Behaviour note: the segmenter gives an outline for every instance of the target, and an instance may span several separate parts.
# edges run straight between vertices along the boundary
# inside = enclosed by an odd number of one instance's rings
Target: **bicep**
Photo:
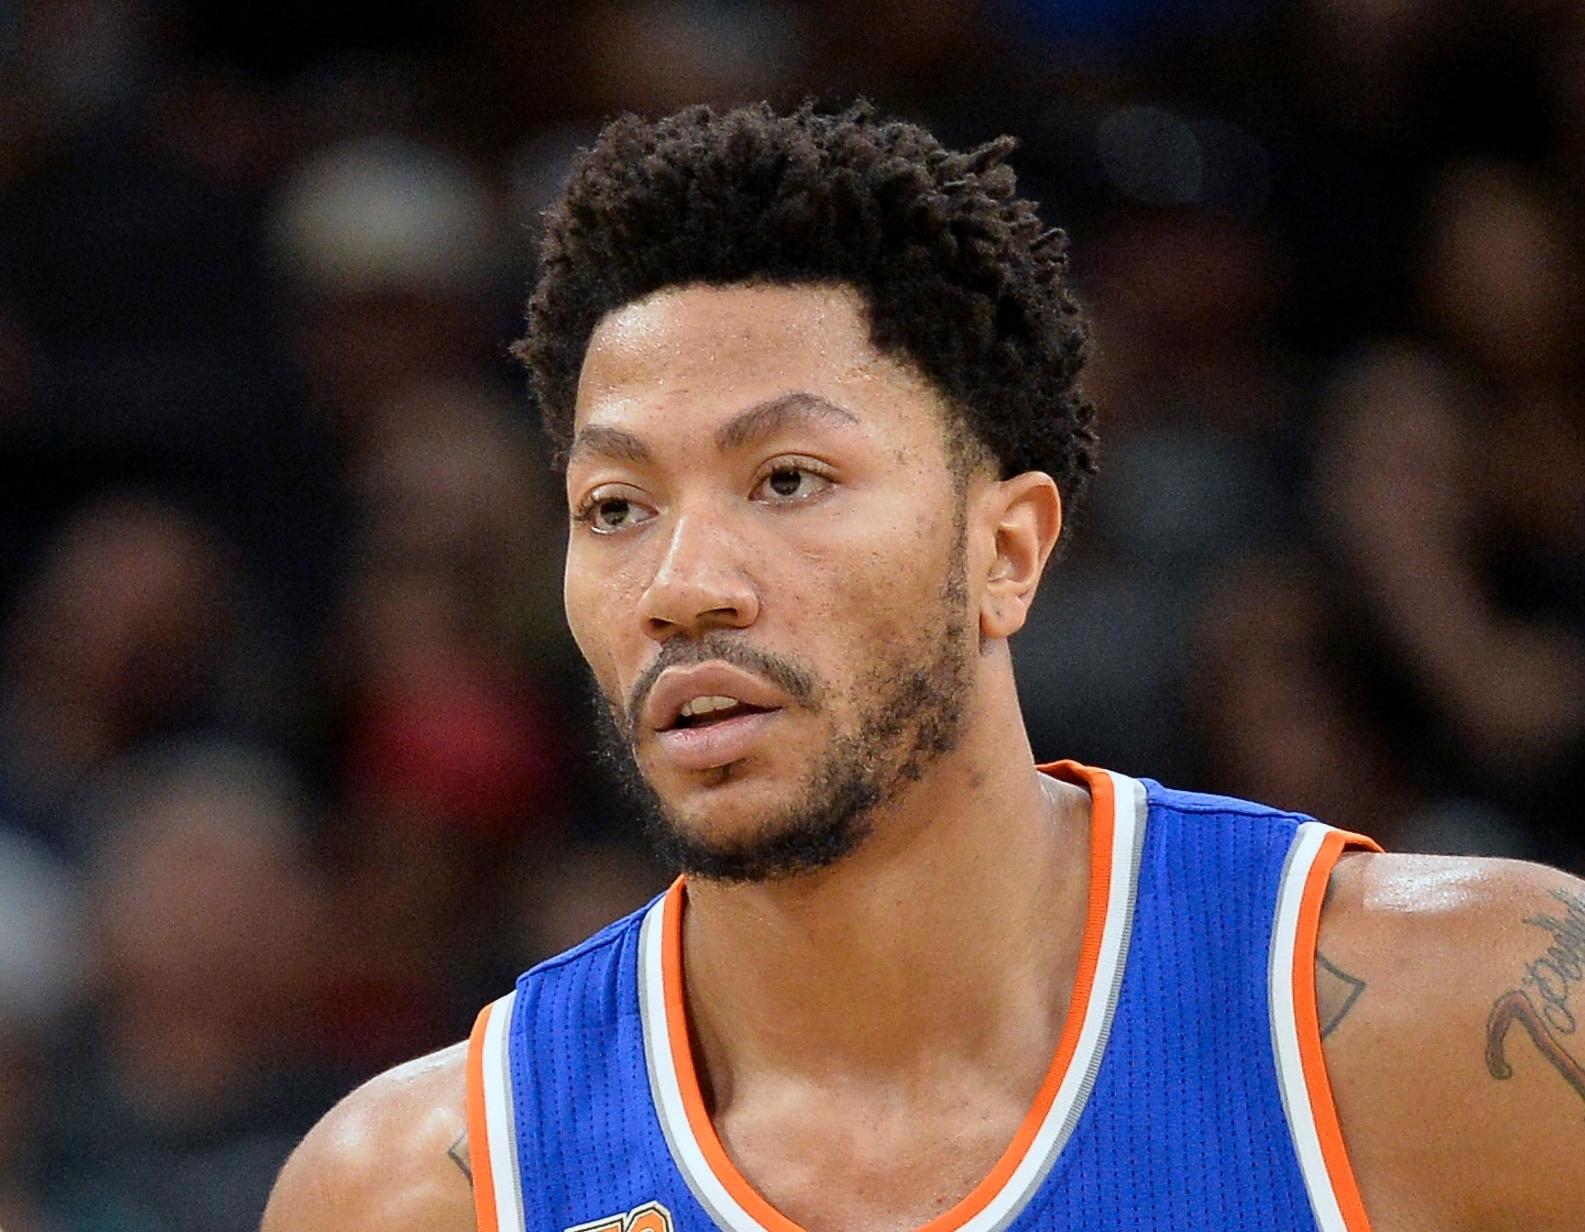
[[[1483,1171],[1483,1227],[1575,1227],[1585,1222],[1585,1108],[1585,1033],[1579,1025],[1585,1014],[1585,883],[1548,869],[1527,876],[1508,900],[1495,907],[1506,917],[1492,921],[1497,939],[1489,958],[1480,962],[1478,1043],[1473,1030],[1468,1046],[1480,1049],[1480,1104],[1487,1110],[1470,1125],[1471,1162]]]
[[[1377,856],[1340,875],[1339,905],[1330,926],[1323,920],[1321,947],[1327,958],[1364,985],[1324,1045],[1340,1117],[1367,1209],[1392,1210],[1408,1203],[1437,1210],[1438,1226],[1488,1230],[1581,1226],[1585,1211],[1585,1067],[1585,884],[1557,870],[1513,862]]]
[[[263,1217],[261,1232],[328,1232],[335,1227],[358,1225],[348,1221],[347,1200],[350,1196],[342,1192],[328,1166],[315,1159],[310,1137],[287,1161],[276,1181]]]
[[[293,1152],[276,1181],[260,1232],[476,1232],[471,1178],[461,1164],[467,1160],[462,1114],[450,1072],[461,1054],[447,1052],[399,1068],[365,1085],[328,1113]]]
[[[263,1219],[261,1232],[476,1232],[472,1196],[468,1180],[443,1153],[426,1167],[412,1171],[338,1156],[336,1150],[326,1151],[311,1135],[286,1164],[274,1188]]]

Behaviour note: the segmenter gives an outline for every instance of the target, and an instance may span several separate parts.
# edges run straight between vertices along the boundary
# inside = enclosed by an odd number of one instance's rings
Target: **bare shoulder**
[[[465,1082],[466,1044],[462,1043],[397,1067],[365,1083],[332,1108],[307,1136],[284,1166],[264,1217],[263,1232],[355,1232],[401,1228],[402,1232],[474,1232],[475,1223],[465,1135]]]
[[[1366,1205],[1379,1226],[1415,1226],[1394,1215],[1406,1201],[1434,1206],[1434,1227],[1475,1228],[1578,1226],[1585,1217],[1585,1177],[1576,1166],[1585,1142],[1585,883],[1545,866],[1509,860],[1359,853],[1342,857],[1332,878],[1319,936],[1316,979],[1326,1061],[1342,1127]]]

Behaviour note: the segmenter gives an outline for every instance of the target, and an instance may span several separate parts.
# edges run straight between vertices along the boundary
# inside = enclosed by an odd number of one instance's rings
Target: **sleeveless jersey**
[[[1375,844],[1307,818],[1236,800],[1192,794],[1065,762],[1040,769],[1087,788],[1092,798],[1089,908],[1072,1001],[1056,1054],[1026,1118],[999,1162],[973,1191],[920,1232],[1167,1232],[1369,1232],[1343,1144],[1322,1057],[1314,980],[1315,944],[1327,878],[1345,846]],[[712,1129],[691,1055],[681,972],[685,885],[680,881],[649,906],[522,976],[514,991],[483,1010],[473,1033],[467,1069],[470,1137],[479,1232],[800,1232],[740,1175]]]

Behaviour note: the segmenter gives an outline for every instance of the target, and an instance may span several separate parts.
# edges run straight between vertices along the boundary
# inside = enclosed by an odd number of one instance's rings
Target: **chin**
[[[856,850],[870,834],[873,812],[882,795],[872,780],[852,779],[835,784],[820,782],[777,788],[762,779],[736,778],[740,771],[729,771],[716,783],[669,799],[657,793],[646,818],[646,829],[658,856],[666,865],[692,877],[730,883],[760,883],[789,880],[829,868]]]
[[[798,760],[789,741],[709,771],[684,772],[671,765],[658,748],[646,742],[633,749],[613,722],[601,724],[601,753],[627,799],[632,803],[663,865],[690,876],[732,883],[763,882],[795,877],[828,867],[858,847],[869,833],[872,813],[885,795],[885,782],[877,776],[873,745],[863,740],[839,741],[812,763]]]
[[[767,767],[755,766],[750,758],[715,769],[681,774],[670,770],[658,775],[645,772],[646,781],[653,796],[653,804],[669,823],[687,834],[691,840],[708,844],[734,845],[749,838],[764,825],[765,819],[786,811],[799,793],[772,780]]]

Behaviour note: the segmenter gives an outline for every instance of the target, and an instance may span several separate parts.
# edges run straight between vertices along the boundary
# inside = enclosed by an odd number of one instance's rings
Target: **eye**
[[[584,524],[597,534],[613,534],[643,523],[654,516],[654,510],[623,492],[602,491],[598,489],[573,513],[575,520]]]
[[[791,503],[809,499],[832,486],[832,480],[809,465],[801,462],[781,462],[772,466],[757,483],[752,494],[754,499],[777,503]]]

